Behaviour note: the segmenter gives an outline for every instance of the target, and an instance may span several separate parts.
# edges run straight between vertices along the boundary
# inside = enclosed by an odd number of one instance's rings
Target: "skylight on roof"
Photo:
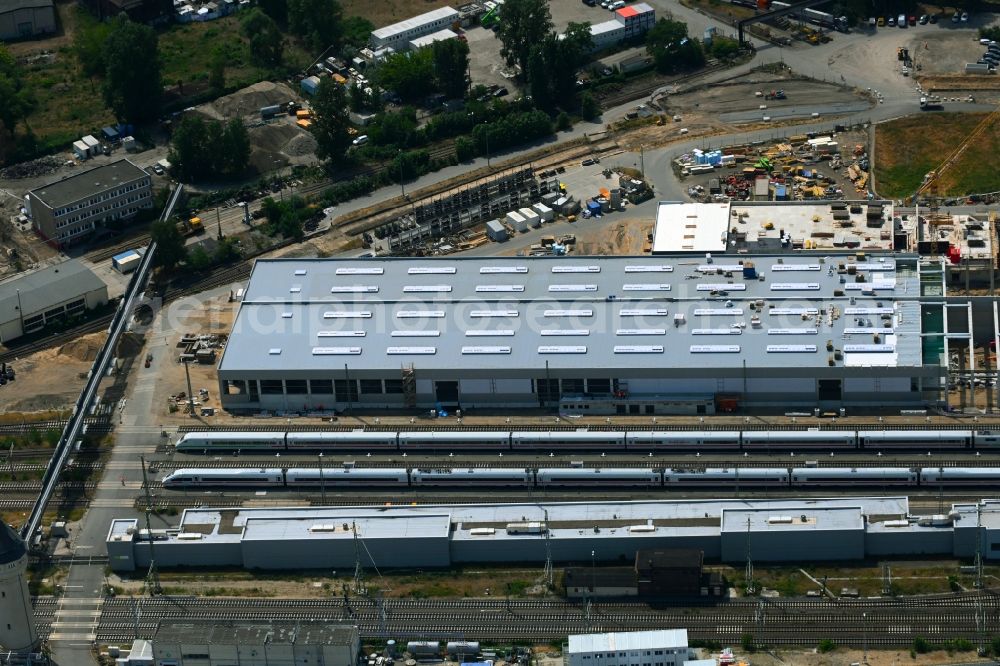
[[[772,283],[769,288],[773,291],[818,291],[821,287],[819,283]]]
[[[528,266],[484,266],[479,269],[480,274],[517,274],[528,273]]]
[[[505,317],[518,317],[518,310],[513,310],[505,309],[503,310],[475,310],[470,312],[469,315],[472,318],[482,318]]]
[[[437,330],[395,330],[391,332],[391,337],[440,337],[441,332]]]
[[[623,317],[632,316],[668,316],[668,311],[664,308],[626,309],[619,310],[619,316]]]
[[[746,285],[742,283],[702,283],[697,285],[696,290],[701,292],[710,291],[746,291]]]
[[[295,285],[290,287],[289,292],[292,293],[300,293],[302,290],[301,286],[297,285]]]
[[[343,337],[366,337],[366,331],[351,330],[353,331],[319,331],[317,336],[321,338],[328,337],[332,337],[336,338]]]
[[[452,285],[407,285],[403,287],[403,293],[447,293],[452,291]]]
[[[477,285],[475,289],[476,292],[485,293],[499,293],[504,292],[508,293],[519,292],[523,292],[525,288],[524,285]]]
[[[381,267],[346,267],[342,268],[337,268],[335,272],[336,275],[380,275],[384,274],[384,269]]]
[[[673,267],[669,265],[649,265],[627,265],[624,270],[625,273],[639,273],[662,272],[673,272]]]
[[[891,353],[895,352],[895,344],[846,344],[842,350],[846,353]]]
[[[280,355],[283,349],[279,348],[270,348],[268,353],[270,354],[268,355]]]
[[[380,288],[376,285],[349,285],[347,286],[333,286],[330,290],[331,293],[377,293]]]
[[[894,333],[894,329],[890,328],[870,327],[848,327],[843,330],[844,335],[876,334],[882,334],[889,335]]]
[[[621,336],[633,336],[656,335],[666,335],[666,329],[660,328],[653,328],[651,329],[616,329],[616,335]]]
[[[738,327],[729,327],[727,328],[696,328],[691,330],[692,335],[742,335],[742,329]]]
[[[743,316],[743,310],[739,308],[696,308],[694,311],[694,315],[699,316]]]
[[[552,273],[597,273],[601,272],[601,267],[598,265],[576,266],[572,265],[570,266],[554,266],[550,269]]]
[[[464,346],[460,349],[462,354],[511,354],[511,346]]]
[[[587,353],[587,346],[539,346],[536,351],[540,354],[583,354]]]
[[[543,317],[589,317],[593,316],[593,309],[551,309],[543,311]]]
[[[544,329],[539,332],[543,336],[589,336],[591,332],[587,329]]]
[[[371,311],[326,311],[323,315],[323,319],[346,318],[371,318],[372,315]]]
[[[741,345],[693,345],[689,347],[690,353],[739,353],[741,349]]]
[[[556,284],[548,286],[548,292],[594,292],[598,291],[598,286],[595,284]]]
[[[448,274],[455,274],[458,270],[454,267],[444,267],[425,266],[421,267],[410,267],[408,270],[408,274],[413,275]]]
[[[386,349],[386,354],[391,355],[431,355],[436,354],[436,347],[415,347],[393,346]]]
[[[663,345],[647,345],[645,346],[630,345],[626,346],[614,346],[614,353],[619,354],[631,354],[654,353],[663,353],[664,349]]]
[[[766,353],[814,353],[818,350],[816,345],[804,344],[806,345],[766,345]]]
[[[470,337],[510,337],[515,335],[515,331],[511,329],[498,329],[494,330],[478,329],[474,329],[465,331],[465,336]]]
[[[445,317],[445,312],[442,310],[401,310],[396,313],[396,318],[420,318],[424,317],[429,318],[441,318]]]
[[[362,347],[312,347],[312,355],[360,355],[362,352]]]
[[[670,291],[671,287],[669,284],[640,283],[638,284],[623,284],[623,291]]]
[[[768,313],[772,315],[815,315],[819,312],[818,308],[808,307],[787,307],[777,308],[768,309]]]
[[[818,264],[775,264],[771,266],[771,272],[795,272],[820,271],[822,267]]]
[[[870,315],[893,314],[895,311],[893,307],[847,307],[843,310],[845,315]]]
[[[818,329],[814,328],[772,328],[767,331],[768,335],[813,335],[818,334]]]
[[[304,276],[308,273],[306,269],[297,269],[293,272],[295,276]]]

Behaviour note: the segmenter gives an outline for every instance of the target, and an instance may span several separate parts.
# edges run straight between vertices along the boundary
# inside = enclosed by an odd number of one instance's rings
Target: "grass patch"
[[[987,114],[943,113],[925,113],[878,124],[875,133],[875,183],[877,192],[883,197],[900,198],[911,196],[921,184],[926,174],[934,170],[976,127]],[[963,154],[960,159],[939,181],[938,195],[953,197],[1000,190],[1000,173],[995,169],[993,158],[1000,149],[1000,134],[995,127],[979,136]]]

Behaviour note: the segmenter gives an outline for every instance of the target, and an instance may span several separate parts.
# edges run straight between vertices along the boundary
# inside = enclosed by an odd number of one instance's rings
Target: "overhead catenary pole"
[[[185,369],[186,380],[188,395],[188,406],[189,414],[192,418],[195,412],[194,408],[193,391],[190,376],[189,367],[190,359],[186,359],[183,364]]]
[[[323,455],[324,455],[321,451],[318,455],[319,469],[319,474],[321,490],[321,496],[324,507],[326,503],[325,482],[323,464]]]
[[[152,499],[150,491],[146,465],[144,456],[140,456],[141,467],[145,500],[145,506],[144,510],[146,529],[146,535],[149,542],[150,554],[150,563],[146,579],[146,585],[151,597],[162,592],[156,564],[154,541],[151,526]]]

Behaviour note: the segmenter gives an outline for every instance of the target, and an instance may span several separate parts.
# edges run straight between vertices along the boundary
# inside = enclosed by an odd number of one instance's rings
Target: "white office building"
[[[567,653],[569,666],[683,666],[689,657],[688,640],[686,628],[666,630],[570,635]]]

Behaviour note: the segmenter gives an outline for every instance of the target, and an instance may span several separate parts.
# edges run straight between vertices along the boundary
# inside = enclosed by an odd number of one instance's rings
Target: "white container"
[[[537,203],[532,206],[532,208],[541,218],[543,222],[551,222],[554,218],[554,211],[543,203]]]
[[[526,207],[519,209],[518,213],[526,220],[529,226],[536,228],[541,226],[541,218],[533,209]]]
[[[511,227],[512,227],[519,232],[525,232],[528,228],[528,224],[525,218],[520,213],[513,211],[507,213],[506,218]]]

